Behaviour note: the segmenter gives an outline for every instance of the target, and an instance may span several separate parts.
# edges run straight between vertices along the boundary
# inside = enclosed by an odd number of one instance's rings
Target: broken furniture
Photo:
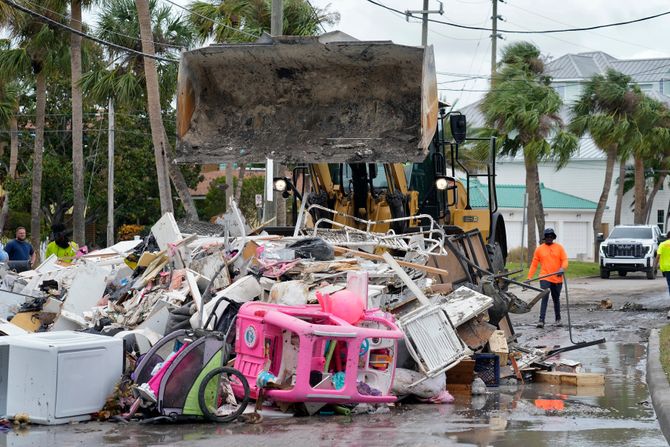
[[[428,377],[433,377],[442,373],[465,357],[465,346],[458,336],[454,327],[444,309],[429,300],[389,253],[384,253],[383,258],[420,302],[422,306],[399,318],[398,325],[404,332],[407,348],[410,354],[416,361],[421,371]]]
[[[365,312],[363,320],[355,326],[331,314],[321,311],[319,306],[284,306],[255,302],[243,304],[238,314],[235,368],[241,371],[247,378],[251,386],[251,396],[257,399],[262,383],[257,383],[259,378],[271,374],[278,386],[264,390],[264,397],[279,402],[370,403],[387,403],[397,400],[390,393],[396,362],[397,342],[403,335],[393,323],[391,317],[377,310]]]

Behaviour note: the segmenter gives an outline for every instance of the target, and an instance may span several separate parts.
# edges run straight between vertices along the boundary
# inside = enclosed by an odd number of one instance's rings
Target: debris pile
[[[1,271],[0,326],[1,344],[35,333],[67,334],[71,348],[77,346],[77,332],[117,337],[124,341],[125,357],[111,363],[126,366],[125,385],[102,383],[106,396],[116,393],[117,398],[99,398],[98,415],[129,418],[140,412],[147,416],[147,405],[162,417],[230,420],[253,410],[246,405],[255,399],[255,422],[271,403],[281,410],[304,414],[329,411],[346,415],[359,404],[358,411],[382,411],[387,405],[410,396],[424,403],[450,403],[454,393],[479,392],[476,385],[498,386],[504,379],[527,380],[536,369],[553,369],[543,362],[550,353],[518,346],[508,312],[527,312],[544,294],[527,303],[506,291],[506,275],[496,274],[480,233],[473,231],[447,236],[435,226],[410,234],[376,234],[345,226],[340,230],[305,231],[298,228],[292,237],[252,234],[234,204],[224,219],[223,235],[183,233],[171,214],[165,214],[152,228],[151,235],[143,240],[127,241],[81,256],[70,264],[60,264],[53,255],[34,270],[17,274],[6,269]],[[41,423],[63,423],[86,414],[55,415]],[[552,380],[553,374],[580,374],[572,372],[541,373],[542,380]],[[80,380],[97,380],[84,374]]]

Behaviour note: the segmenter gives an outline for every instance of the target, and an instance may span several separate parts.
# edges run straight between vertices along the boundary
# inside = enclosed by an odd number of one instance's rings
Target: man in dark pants
[[[667,239],[661,243],[658,247],[655,261],[655,265],[659,267],[663,275],[666,279],[668,286],[669,292],[670,294],[670,230],[667,234]],[[670,311],[667,316],[670,318]]]
[[[549,289],[554,306],[555,321],[557,326],[561,326],[560,305],[560,295],[562,288],[564,270],[568,267],[567,255],[562,245],[555,242],[556,234],[552,228],[548,228],[544,230],[544,243],[537,247],[535,251],[528,275],[528,280],[531,280],[540,264],[540,276],[544,278],[540,282],[541,289]],[[540,316],[537,328],[543,328],[545,323],[545,319],[549,296],[544,296],[541,303]],[[557,274],[549,276],[545,276],[556,272]]]

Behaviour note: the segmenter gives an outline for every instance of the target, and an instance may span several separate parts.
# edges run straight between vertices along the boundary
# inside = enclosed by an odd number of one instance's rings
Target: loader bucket
[[[333,41],[325,35],[320,37],[264,37],[254,43],[215,45],[182,53],[179,71],[177,109],[177,162],[199,163],[244,162],[261,162],[268,158],[289,163],[394,162],[423,161],[437,126],[437,89],[432,48],[412,47],[377,41]]]

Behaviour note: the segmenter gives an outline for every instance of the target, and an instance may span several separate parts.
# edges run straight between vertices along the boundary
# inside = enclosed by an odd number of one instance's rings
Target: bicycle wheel
[[[250,388],[247,380],[242,373],[233,368],[227,367],[219,367],[209,372],[204,378],[199,387],[198,396],[198,402],[201,410],[206,418],[215,422],[229,422],[233,421],[243,413],[250,399]],[[233,393],[232,386],[243,390],[243,398],[237,399]]]

